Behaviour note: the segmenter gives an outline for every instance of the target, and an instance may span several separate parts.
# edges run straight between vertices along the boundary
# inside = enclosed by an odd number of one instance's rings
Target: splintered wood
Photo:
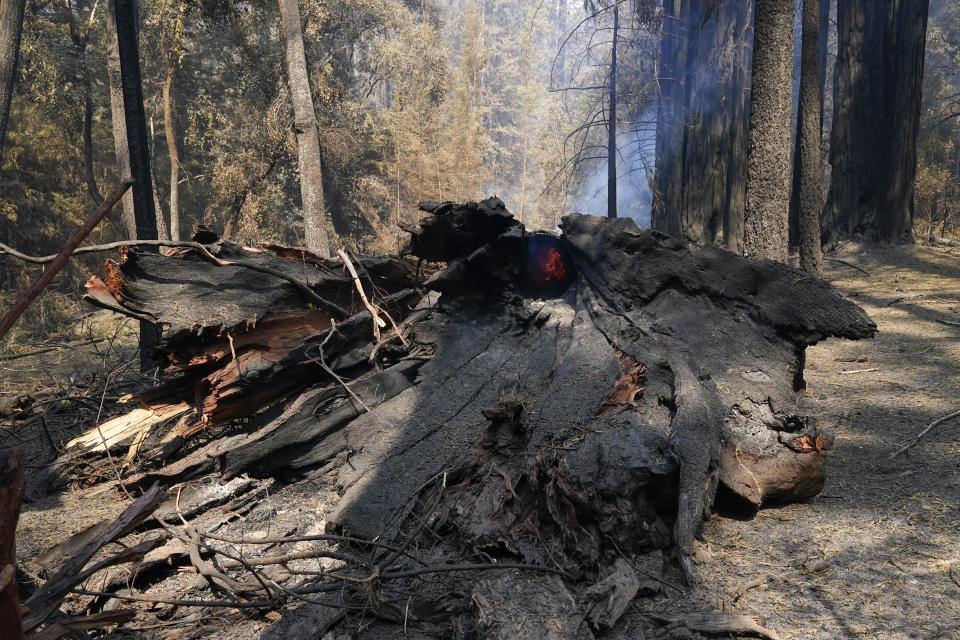
[[[716,247],[697,247],[636,226],[630,220],[568,215],[561,221],[562,237],[527,233],[497,198],[477,203],[432,203],[410,242],[414,259],[315,256],[305,250],[268,245],[252,251],[205,235],[203,248],[183,247],[167,256],[129,251],[105,281],[90,279],[87,299],[104,307],[163,326],[158,353],[165,363],[160,384],[138,395],[142,408],[106,421],[68,444],[69,455],[93,457],[127,446],[126,464],[109,470],[131,490],[185,482],[184,496],[197,492],[196,482],[315,478],[337,496],[324,516],[326,532],[369,541],[377,556],[355,580],[363,611],[385,581],[421,575],[422,567],[385,571],[390,562],[404,562],[427,528],[437,555],[467,548],[520,570],[487,577],[466,588],[451,575],[445,593],[491,637],[525,637],[516,620],[554,620],[568,637],[589,638],[618,624],[634,598],[672,585],[664,573],[692,576],[693,540],[721,487],[725,496],[751,508],[808,498],[821,490],[831,435],[796,410],[806,347],[831,337],[867,339],[877,328],[864,312],[824,282],[783,264],[741,257]],[[190,564],[222,590],[253,589],[263,606],[275,606],[280,593],[265,579],[289,580],[285,572],[259,574],[238,555],[214,567],[200,555],[201,538],[188,539]],[[751,618],[716,614],[666,618],[652,623],[704,633],[746,633],[777,637]],[[555,251],[565,277],[540,287],[527,271],[545,245]],[[347,582],[322,583],[299,591],[343,589]],[[548,566],[555,577],[544,580],[525,571]],[[179,504],[164,516],[187,523]],[[441,267],[422,268],[422,261],[443,261]]]

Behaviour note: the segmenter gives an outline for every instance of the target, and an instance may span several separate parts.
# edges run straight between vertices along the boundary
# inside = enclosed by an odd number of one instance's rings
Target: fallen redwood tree
[[[480,203],[421,205],[429,214],[412,233],[411,253],[422,262],[442,262],[442,270],[424,270],[417,261],[389,258],[321,259],[304,251],[271,246],[253,251],[201,234],[197,246],[165,256],[130,251],[105,280],[91,279],[87,298],[100,306],[163,325],[164,383],[139,397],[143,406],[138,417],[120,416],[70,443],[74,453],[129,446],[124,482],[131,488],[186,481],[211,474],[332,478],[340,497],[327,525],[331,531],[382,541],[403,530],[413,497],[426,497],[418,520],[474,549],[555,567],[573,579],[616,576],[614,558],[668,552],[689,574],[694,537],[720,489],[751,508],[809,498],[821,490],[830,435],[796,411],[806,347],[828,337],[866,338],[877,330],[865,313],[824,282],[786,265],[741,257],[716,247],[699,248],[622,220],[573,215],[563,218],[561,236],[526,232],[495,197]],[[183,454],[184,444],[222,422],[235,426]],[[621,614],[600,606],[590,621],[608,627]]]

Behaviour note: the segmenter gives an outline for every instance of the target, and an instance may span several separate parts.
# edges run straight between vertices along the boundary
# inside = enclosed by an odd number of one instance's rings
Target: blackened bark
[[[829,28],[830,20],[831,0],[819,0],[818,51],[818,87],[820,99],[820,118],[821,138],[823,135],[824,104],[827,70]]]
[[[330,242],[327,229],[322,176],[320,143],[303,41],[298,0],[279,0],[281,19],[285,43],[287,76],[294,116],[298,146],[298,161],[306,248],[324,257],[330,257]]]
[[[149,158],[149,149],[143,103],[138,48],[137,20],[138,16],[136,0],[115,0],[115,16],[124,110],[131,175],[133,179],[133,202],[137,239],[158,239],[157,223],[153,198],[153,189]],[[141,370],[146,371],[154,367],[152,351],[159,338],[159,331],[155,325],[146,321],[141,321],[139,342]]]
[[[831,147],[832,183],[823,221],[823,235],[828,242],[858,236],[871,240],[899,243],[911,240],[916,153],[924,60],[928,0],[893,0],[883,3],[865,0],[838,3],[838,54]]]
[[[793,188],[799,197],[799,229],[800,263],[802,269],[819,277],[821,273],[822,261],[819,220],[821,209],[821,162],[820,149],[821,97],[819,93],[818,53],[820,0],[803,0],[800,92],[797,123],[797,137],[796,164],[799,169],[796,175],[798,179]]]
[[[656,147],[655,198],[651,224],[654,228],[674,236],[682,236],[699,243],[722,243],[732,250],[738,250],[741,242],[745,170],[750,58],[749,34],[753,2],[713,3],[709,9],[703,0],[668,0],[664,5],[664,18],[658,84],[660,88]]]
[[[1,0],[0,5],[0,159],[2,159],[2,149],[4,145],[7,125],[15,80],[22,26],[25,0]]]
[[[747,256],[765,258],[785,262],[787,258],[787,243],[790,184],[791,73],[792,69],[794,4],[792,0],[757,0],[751,90],[750,124],[748,138],[747,179],[745,200],[743,253]]]
[[[114,0],[109,0],[107,14],[107,35],[108,39],[107,70],[111,107],[111,120],[117,169],[122,179],[131,176],[129,152],[127,139],[120,66],[115,19]],[[132,190],[127,190],[122,199],[121,221],[130,239],[138,239],[134,211]]]
[[[617,80],[617,44],[619,25],[619,9],[618,0],[614,0],[613,9],[614,18],[609,85],[608,132],[608,175],[607,194],[608,198],[607,209],[607,215],[611,218],[617,218],[617,146],[616,142],[617,98],[616,88]]]

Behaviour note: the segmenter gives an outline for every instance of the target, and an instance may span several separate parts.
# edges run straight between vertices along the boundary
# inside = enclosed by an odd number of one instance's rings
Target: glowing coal
[[[551,234],[544,232],[537,232],[527,236],[526,284],[531,293],[545,297],[559,296],[569,287],[575,276],[572,261],[561,239]]]

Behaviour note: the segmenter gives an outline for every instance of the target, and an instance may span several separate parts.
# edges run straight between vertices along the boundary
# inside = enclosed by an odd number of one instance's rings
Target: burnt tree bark
[[[831,146],[832,183],[822,222],[824,239],[830,242],[857,236],[884,242],[903,242],[912,240],[913,200],[927,19],[929,0],[873,2],[866,0],[837,3],[839,45],[834,94],[834,111]]]
[[[617,218],[617,96],[616,85],[618,80],[617,73],[617,46],[619,27],[619,0],[614,0],[613,7],[613,14],[614,18],[612,38],[610,72],[609,76],[607,121],[608,129],[607,154],[607,167],[608,171],[607,186],[607,217],[612,218]]]
[[[401,291],[380,303],[402,322],[405,342],[394,342],[378,369],[369,358],[379,348],[363,310],[345,319],[334,311],[296,309],[297,291],[239,265],[243,251],[226,243],[217,245],[222,266],[191,252],[170,257],[132,253],[107,283],[90,291],[102,304],[136,317],[144,314],[171,326],[162,348],[170,357],[168,372],[183,374],[140,398],[148,407],[174,399],[195,403],[194,427],[181,422],[163,441],[236,417],[251,416],[236,431],[190,454],[127,478],[128,483],[178,482],[210,473],[296,476],[313,472],[333,479],[341,495],[328,523],[362,537],[385,536],[384,523],[403,521],[411,498],[444,474],[443,516],[469,545],[560,566],[575,576],[595,570],[605,553],[673,549],[688,572],[694,534],[711,507],[719,484],[749,506],[808,498],[821,490],[829,435],[794,410],[802,381],[804,348],[830,336],[858,339],[872,335],[876,327],[864,313],[821,280],[777,262],[747,259],[717,247],[700,248],[636,226],[629,220],[570,215],[562,221],[563,237],[526,233],[497,199],[477,203],[422,205],[431,213],[414,232],[410,250],[419,258],[448,264],[423,284],[443,294],[438,303],[408,310],[423,293]],[[307,282],[314,290],[345,293],[331,262],[280,248],[270,248],[256,260],[299,275],[307,258]],[[395,288],[409,273],[396,260],[378,263],[387,270],[377,280],[377,261],[363,262],[378,288]],[[330,370],[350,381],[339,385]]]
[[[114,10],[127,146],[129,155],[131,175],[133,182],[133,204],[136,227],[136,239],[158,239],[156,212],[153,197],[153,185],[149,159],[149,148],[143,104],[138,45],[138,16],[136,0],[114,0]],[[141,371],[147,371],[155,366],[151,357],[152,349],[159,339],[159,329],[152,323],[142,320],[140,324],[140,336],[139,340]]]
[[[820,17],[820,0],[803,0],[800,91],[797,124],[795,163],[796,168],[793,189],[799,204],[798,218],[799,230],[800,265],[803,270],[820,277],[822,266],[820,215],[822,210],[821,167],[821,102],[818,65]]]
[[[0,159],[1,161],[16,74],[22,28],[25,0],[1,0],[0,5]]]
[[[121,179],[131,177],[129,149],[127,141],[127,130],[124,111],[123,92],[115,15],[115,0],[109,0],[107,11],[107,27],[108,49],[106,58],[111,110],[111,121],[117,169]],[[133,192],[129,191],[123,195],[122,204],[121,221],[129,239],[137,239],[136,219],[134,215]]]
[[[303,40],[298,0],[279,0],[281,20],[285,42],[287,76],[294,116],[298,149],[298,159],[305,241],[306,248],[324,257],[330,257],[330,247],[323,189],[320,143]]]
[[[785,262],[787,258],[787,243],[791,169],[790,162],[791,85],[794,5],[793,0],[757,0],[755,21],[747,166],[747,177],[744,214],[744,230],[743,253],[751,257],[760,257]]]
[[[658,83],[661,91],[658,106],[655,181],[656,188],[651,224],[654,229],[703,244],[712,243],[721,244],[734,251],[739,251],[743,236],[742,217],[744,195],[750,63],[749,33],[753,2],[708,3],[701,0],[670,0],[664,3],[664,18]]]

